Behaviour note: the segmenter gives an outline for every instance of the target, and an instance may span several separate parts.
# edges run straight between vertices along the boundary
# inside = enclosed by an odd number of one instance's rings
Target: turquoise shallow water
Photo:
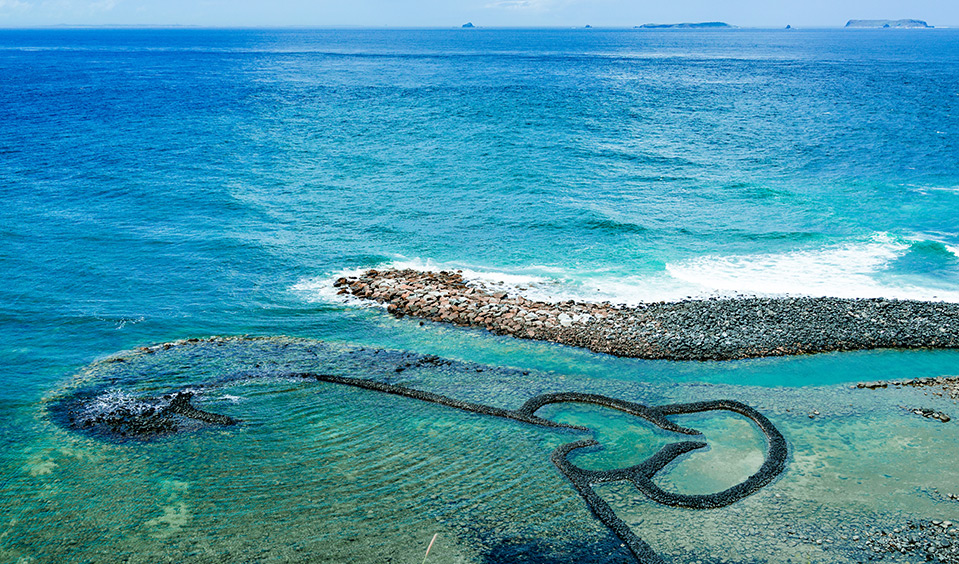
[[[950,504],[928,492],[959,486],[939,462],[957,453],[952,427],[909,415],[899,404],[933,406],[953,415],[956,406],[940,398],[885,392],[847,397],[850,381],[956,374],[957,352],[881,351],[721,363],[667,363],[611,358],[578,350],[389,318],[384,312],[336,300],[329,280],[350,269],[390,265],[465,269],[466,275],[541,299],[596,299],[620,303],[734,294],[880,296],[959,301],[959,34],[952,30],[659,32],[584,30],[0,30],[0,380],[0,560],[120,560],[306,559],[419,561],[433,533],[447,561],[516,561],[516,544],[535,554],[601,557],[617,547],[547,460],[558,439],[542,432],[344,390],[319,389],[270,381],[220,392],[240,399],[226,408],[248,423],[235,431],[190,433],[146,445],[113,443],[69,433],[50,420],[47,407],[91,361],[146,344],[217,334],[283,335],[421,353],[519,371],[488,381],[470,369],[425,375],[422,383],[454,396],[514,406],[536,393],[574,389],[656,402],[728,397],[753,404],[780,426],[794,450],[782,480],[728,509],[695,513],[657,506],[611,487],[603,496],[665,557],[831,561],[812,546],[791,547],[786,534],[753,539],[754,526],[777,532],[786,520],[826,523],[956,517]],[[741,420],[702,421],[714,448],[671,472],[663,488],[721,488],[755,463],[755,438]],[[596,468],[634,462],[668,437],[623,418],[587,409],[554,415],[595,421],[607,451],[582,457]],[[188,364],[156,376],[159,389],[195,382],[196,365]],[[731,543],[717,522],[746,523]],[[495,440],[505,435],[522,445],[513,451]],[[694,522],[697,535],[680,534],[679,523]],[[812,409],[834,416],[809,420]]]

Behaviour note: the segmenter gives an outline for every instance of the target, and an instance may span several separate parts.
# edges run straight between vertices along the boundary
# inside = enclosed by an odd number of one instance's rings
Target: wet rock
[[[944,394],[954,401],[959,401],[959,376],[939,376],[937,377],[928,377],[897,381],[890,381],[889,385],[901,387],[932,388],[936,388],[941,389]]]
[[[922,416],[922,417],[941,421],[942,422],[947,422],[951,420],[951,418],[945,414],[941,412],[926,408],[916,408],[914,409],[909,409],[913,414]]]
[[[170,404],[161,413],[161,415],[167,415],[174,414],[179,415],[196,420],[217,425],[226,426],[234,425],[238,422],[230,417],[197,409],[190,402],[194,393],[186,392],[180,392],[172,399]]]
[[[160,397],[136,397],[113,393],[90,397],[75,398],[62,407],[70,428],[98,435],[123,439],[136,439],[147,440],[180,431],[185,419],[221,426],[235,425],[238,421],[230,417],[197,409],[191,403],[193,392],[179,392]]]
[[[912,554],[921,556],[924,560],[952,564],[959,564],[959,551],[940,521],[909,521],[902,526],[891,531],[879,530],[870,531],[864,534],[863,550],[876,555],[891,554]]]

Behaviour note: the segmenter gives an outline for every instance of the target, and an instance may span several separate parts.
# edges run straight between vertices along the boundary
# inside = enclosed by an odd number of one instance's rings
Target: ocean
[[[953,401],[917,390],[850,390],[856,381],[957,375],[958,351],[886,350],[721,362],[643,361],[407,319],[335,294],[333,279],[370,268],[450,269],[533,299],[635,303],[712,297],[805,295],[959,301],[959,30],[249,29],[54,29],[0,31],[0,561],[421,562],[432,535],[439,534],[428,558],[440,562],[630,562],[629,556],[548,459],[560,435],[411,400],[289,379],[282,371],[344,366],[346,351],[385,350],[350,367],[356,377],[390,373],[407,352],[452,360],[449,366],[396,373],[409,386],[512,408],[539,392],[580,391],[657,404],[727,398],[753,405],[778,426],[791,446],[786,470],[777,481],[731,507],[701,511],[662,506],[619,484],[600,487],[604,499],[666,562],[854,562],[868,527],[902,528],[920,520],[959,520],[959,471],[950,462],[959,450],[959,431],[901,408],[930,407],[959,416]],[[54,414],[59,401],[81,387],[115,403],[195,385],[203,391],[195,403],[242,420],[236,429],[197,429],[151,441],[115,440],[71,430]],[[717,444],[668,470],[662,487],[702,493],[731,486],[762,463],[762,436],[740,417],[683,415]],[[581,456],[597,467],[637,464],[668,436],[646,424],[590,407],[553,407],[552,417],[595,425],[608,450]],[[142,346],[213,335],[258,337],[196,352],[129,353]]]

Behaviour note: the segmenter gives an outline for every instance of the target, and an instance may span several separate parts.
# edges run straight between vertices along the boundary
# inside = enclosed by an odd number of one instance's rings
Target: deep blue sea
[[[774,488],[727,509],[694,514],[627,499],[614,507],[670,562],[841,561],[815,544],[764,546],[779,537],[747,532],[780,519],[826,530],[857,517],[883,523],[909,518],[959,518],[959,511],[928,492],[959,487],[959,468],[917,475],[915,461],[956,458],[959,432],[902,414],[895,399],[849,398],[848,383],[862,380],[958,374],[959,352],[880,351],[717,363],[643,362],[402,319],[336,297],[330,282],[345,272],[374,267],[456,269],[538,299],[626,303],[735,295],[803,295],[959,301],[959,30],[339,30],[47,29],[0,32],[0,561],[318,561],[419,562],[432,534],[439,532],[436,561],[453,562],[572,561],[606,561],[561,545],[582,522],[592,542],[606,534],[547,460],[551,441],[514,425],[482,423],[435,407],[414,409],[340,390],[323,392],[280,380],[223,391],[206,399],[247,422],[239,432],[204,432],[148,444],[113,444],[68,432],[51,420],[47,404],[81,379],[102,377],[83,368],[122,350],[180,339],[218,335],[283,336],[428,354],[522,372],[487,379],[473,371],[423,375],[421,384],[455,395],[518,403],[531,393],[575,389],[661,400],[732,396],[765,408],[791,442],[790,467]],[[759,448],[742,422],[719,422],[717,436],[738,437],[708,456]],[[170,360],[149,385],[163,390],[199,365]],[[710,524],[731,521],[749,524],[734,542]],[[706,489],[713,483],[690,470],[670,478]],[[504,451],[494,437],[520,433],[525,447]],[[614,437],[647,437],[608,420]],[[528,476],[506,486],[495,468]],[[813,408],[836,417],[810,419]]]

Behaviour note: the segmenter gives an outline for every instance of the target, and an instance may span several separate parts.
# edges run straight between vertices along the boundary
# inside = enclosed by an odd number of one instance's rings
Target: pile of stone
[[[497,334],[555,342],[624,357],[682,360],[722,360],[819,352],[890,348],[959,348],[959,304],[878,299],[801,298],[749,298],[692,300],[650,303],[632,307],[572,301],[550,303],[531,300],[465,280],[461,272],[404,270],[370,270],[358,276],[341,278],[334,282],[340,293],[385,304],[391,314],[485,329]]]
[[[904,526],[889,531],[885,530],[871,531],[865,534],[861,540],[861,548],[877,555],[886,554],[903,554],[916,555],[927,561],[954,564],[959,564],[959,532],[951,521],[929,520],[907,522]]]
[[[439,322],[446,322],[464,326],[483,327],[493,332],[537,339],[547,329],[569,327],[609,315],[611,308],[608,304],[579,304],[572,301],[554,304],[533,301],[520,296],[510,296],[504,292],[492,292],[485,288],[467,284],[460,272],[426,272],[411,270],[370,270],[360,277],[338,279],[333,286],[340,288],[339,294],[346,294],[387,304],[387,311],[401,317],[407,315]]]
[[[835,561],[884,561],[907,562],[936,562],[942,564],[959,564],[959,529],[949,520],[911,520],[898,525],[879,528],[859,519],[850,519],[850,521],[828,532],[820,530],[799,532],[789,531],[788,536],[808,544],[845,556],[845,558],[835,557]]]

